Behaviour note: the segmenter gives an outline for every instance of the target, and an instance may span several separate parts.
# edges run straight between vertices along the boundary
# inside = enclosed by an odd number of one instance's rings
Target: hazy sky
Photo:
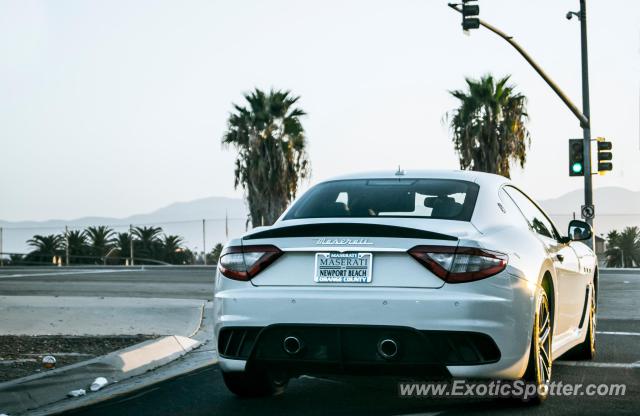
[[[234,152],[219,146],[232,102],[242,103],[242,93],[256,87],[289,89],[302,97],[314,181],[351,171],[387,168],[458,168],[458,163],[442,116],[456,104],[446,90],[464,87],[464,76],[476,77],[489,71],[499,76],[509,73],[521,92],[528,96],[532,142],[524,172],[516,168],[512,178],[538,198],[553,197],[582,186],[582,178],[568,178],[568,137],[582,137],[577,120],[515,50],[487,30],[478,30],[465,37],[460,28],[460,17],[441,0],[257,1],[62,1],[0,0],[0,219],[11,220],[70,218],[89,215],[121,216],[153,210],[171,202],[209,196],[242,196],[233,187]],[[640,190],[639,85],[640,53],[640,1],[590,0],[589,20],[592,120],[592,134],[609,137],[614,143],[614,173],[594,179],[596,186],[618,185],[634,190]],[[579,22],[565,19],[566,11],[578,8],[578,0],[480,0],[481,16],[516,37],[579,106],[581,102],[580,87]]]

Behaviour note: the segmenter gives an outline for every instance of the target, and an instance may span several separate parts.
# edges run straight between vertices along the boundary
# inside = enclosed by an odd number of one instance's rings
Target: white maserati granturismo
[[[595,353],[596,298],[598,269],[594,253],[582,242],[593,235],[588,223],[571,220],[566,235],[562,235],[542,209],[518,187],[502,176],[468,171],[400,171],[366,173],[335,178],[315,185],[294,202],[272,226],[256,228],[241,238],[229,241],[220,257],[215,285],[215,331],[221,368],[227,388],[239,396],[260,396],[281,392],[290,378],[302,375],[388,375],[428,379],[457,378],[522,380],[540,387],[551,380],[553,360],[570,350],[576,359],[591,359]],[[539,389],[537,401],[545,399],[545,389]]]

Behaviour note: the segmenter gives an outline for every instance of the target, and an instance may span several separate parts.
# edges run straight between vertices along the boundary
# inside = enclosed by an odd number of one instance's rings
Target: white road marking
[[[596,331],[597,334],[610,335],[632,336],[640,336],[640,333],[634,332],[624,332],[606,331]]]
[[[553,365],[568,366],[590,367],[611,368],[640,368],[640,361],[632,363],[607,363],[599,362],[577,361],[555,361]],[[596,331],[597,334],[606,335],[631,336],[640,336],[640,333],[634,332],[627,332],[605,331]]]
[[[134,272],[139,272],[144,271],[143,269],[121,270],[112,269],[108,270],[95,270],[73,271],[58,272],[48,273],[32,273],[5,275],[0,276],[0,279],[14,278],[19,277],[29,277],[52,276],[70,275],[83,274],[92,274],[111,273]]]
[[[302,375],[298,378],[303,379],[305,379],[322,381],[330,383],[339,384],[345,384],[343,381],[330,379],[319,377],[312,376],[306,375]]]
[[[588,367],[613,368],[640,368],[640,361],[633,363],[606,363],[602,362],[564,361],[554,361],[553,365],[565,366]]]
[[[10,365],[22,363],[31,362],[37,362],[37,360],[35,359],[16,359],[14,360],[0,360],[0,365]]]

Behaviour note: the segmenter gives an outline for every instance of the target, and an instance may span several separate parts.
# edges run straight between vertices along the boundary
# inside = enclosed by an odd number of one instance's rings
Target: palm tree
[[[160,235],[162,232],[162,228],[150,226],[149,227],[143,226],[145,227],[135,227],[133,230],[133,235],[138,238],[134,242],[134,250],[136,258],[159,259],[162,251],[162,245],[160,239]]]
[[[195,264],[196,257],[194,253],[188,248],[184,248],[183,253],[183,260],[181,264]]]
[[[25,258],[26,257],[22,254],[13,253],[15,254],[9,254],[9,264],[13,266],[22,264]]]
[[[620,233],[616,230],[611,230],[607,235],[607,250],[605,251],[606,261],[607,267],[622,267],[622,253],[618,245],[620,241]]]
[[[107,254],[112,247],[114,241],[113,237],[115,233],[114,230],[106,226],[98,226],[94,227],[88,227],[85,231],[90,247],[89,251],[92,256],[103,257]]]
[[[27,240],[27,244],[35,248],[34,250],[27,255],[27,260],[38,261],[50,263],[52,262],[54,256],[61,255],[63,246],[63,235],[55,235],[51,234],[46,236],[38,235],[34,235],[31,239]]]
[[[526,160],[526,150],[530,143],[530,135],[525,126],[528,116],[526,109],[526,96],[515,92],[514,85],[507,85],[510,75],[496,81],[490,73],[477,80],[466,78],[468,91],[456,90],[449,93],[460,101],[460,106],[446,115],[453,135],[454,150],[459,154],[460,168],[499,174],[510,178],[510,161],[518,162],[523,168]]]
[[[181,264],[184,259],[183,251],[184,252],[182,245],[183,243],[183,238],[179,236],[175,235],[164,235],[161,241],[162,247],[164,254],[162,260],[169,263],[174,264]]]
[[[73,259],[74,256],[85,256],[89,254],[89,248],[87,239],[87,235],[84,231],[76,230],[71,230],[66,233],[66,237],[63,243],[65,250],[67,245],[70,257],[70,262],[79,263],[83,263],[87,259]]]
[[[632,227],[626,227],[621,233],[615,230],[608,233],[607,238],[607,249],[605,253],[607,258],[607,267],[640,267],[640,229],[636,226]]]
[[[207,263],[210,264],[217,264],[223,248],[223,244],[217,243],[214,247],[211,252],[207,254]]]
[[[125,260],[121,258],[129,258],[130,254],[131,242],[131,237],[130,233],[126,232],[122,232],[115,235],[114,242],[115,246],[118,251],[118,255],[121,259],[120,260],[123,264]]]
[[[309,164],[305,150],[306,142],[304,131],[300,118],[306,114],[301,108],[294,106],[300,97],[291,95],[289,91],[272,90],[267,94],[257,88],[252,92],[244,95],[249,107],[234,105],[234,111],[229,117],[227,130],[222,139],[223,146],[233,145],[238,152],[235,167],[235,187],[242,186],[246,196],[249,209],[250,220],[254,226],[272,224],[295,196],[298,189],[299,181],[307,177],[309,173]]]

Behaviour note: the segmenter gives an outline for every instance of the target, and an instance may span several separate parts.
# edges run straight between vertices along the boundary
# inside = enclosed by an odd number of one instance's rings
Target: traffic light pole
[[[581,50],[582,72],[582,94],[583,114],[586,119],[590,121],[590,102],[589,89],[588,66],[587,27],[586,0],[580,0],[580,8],[579,17],[581,29]],[[592,182],[591,139],[590,122],[583,125],[583,131],[584,157],[585,164],[584,175],[584,194],[585,206],[593,205]],[[594,236],[588,241],[588,245],[593,249],[594,247]],[[593,218],[586,218],[586,220],[593,228]]]
[[[582,77],[583,101],[583,111],[580,111],[577,107],[562,90],[533,59],[513,38],[492,25],[479,18],[479,24],[502,38],[515,48],[552,89],[576,117],[578,119],[583,130],[584,150],[585,167],[584,171],[585,201],[585,205],[592,205],[591,150],[591,144],[589,100],[588,66],[587,49],[586,19],[586,0],[580,0],[580,4],[581,8],[579,16],[581,24]],[[448,6],[462,14],[462,10],[458,4],[449,3]],[[590,247],[594,248],[593,239],[587,242]],[[587,219],[588,224],[593,225],[593,219]]]

